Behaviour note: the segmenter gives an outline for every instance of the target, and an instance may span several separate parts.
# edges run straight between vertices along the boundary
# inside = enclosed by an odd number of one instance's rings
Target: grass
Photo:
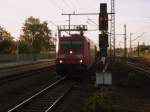
[[[89,98],[83,107],[81,111],[82,112],[112,112],[112,105],[111,96],[111,92],[107,91],[104,92],[100,91],[96,91],[98,92],[94,93],[94,95],[90,97]]]

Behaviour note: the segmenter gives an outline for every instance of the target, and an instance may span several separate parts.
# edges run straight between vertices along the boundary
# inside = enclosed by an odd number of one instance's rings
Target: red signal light
[[[108,17],[104,17],[104,21],[108,21]]]
[[[100,16],[100,21],[108,21],[108,17],[106,16],[102,16],[101,18]]]
[[[100,17],[100,21],[103,21],[103,17]]]
[[[99,14],[99,30],[108,30],[108,14],[107,13],[105,14]]]
[[[108,29],[108,18],[107,7],[107,3],[101,3],[100,6],[99,20],[99,30],[103,31],[107,31]]]

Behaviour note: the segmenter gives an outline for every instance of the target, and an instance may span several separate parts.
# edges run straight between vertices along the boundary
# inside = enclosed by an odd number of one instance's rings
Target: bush
[[[94,95],[89,98],[84,106],[81,111],[82,112],[112,112],[112,107],[111,96],[110,92],[96,92]]]

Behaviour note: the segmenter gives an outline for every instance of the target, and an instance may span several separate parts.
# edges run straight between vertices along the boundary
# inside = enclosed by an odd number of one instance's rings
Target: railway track
[[[32,64],[28,64],[26,65],[25,63],[25,65],[10,67],[11,68],[6,68],[2,70],[0,70],[0,84],[4,84],[10,81],[13,81],[21,78],[28,77],[34,75],[38,73],[40,73],[44,71],[47,71],[50,67],[50,66],[54,65],[54,60],[52,61],[44,62],[40,62]],[[53,68],[52,66],[51,68]]]
[[[46,68],[39,69],[35,71],[36,70],[32,71],[23,73],[14,75],[9,77],[5,77],[0,79],[0,85],[8,83],[12,81],[14,81],[24,78],[30,77],[34,75],[39,74],[43,72],[44,74],[45,71],[49,71],[50,67],[46,67]],[[52,68],[52,67],[51,66],[51,68]],[[54,69],[54,68],[53,67],[53,69]]]
[[[13,66],[2,68],[0,68],[0,74],[1,74],[0,78],[3,77],[14,74],[22,73],[25,72],[38,69],[48,66],[53,65],[55,64],[55,60],[51,60],[49,61],[43,61],[37,62],[30,64],[25,64],[21,65]]]
[[[138,64],[140,63],[136,64],[138,63],[127,62],[127,65],[131,67],[132,70],[133,68],[133,70],[144,74],[150,78],[150,67],[144,64]]]
[[[129,57],[127,58],[129,62],[138,63],[139,63],[139,62],[148,66],[150,66],[150,58],[138,57]]]
[[[50,85],[44,89],[27,99],[17,105],[9,110],[7,111],[10,112],[49,112],[55,109],[56,107],[69,92],[71,92],[72,89],[74,84],[72,81],[67,80],[66,81],[64,77],[60,79],[54,83]]]

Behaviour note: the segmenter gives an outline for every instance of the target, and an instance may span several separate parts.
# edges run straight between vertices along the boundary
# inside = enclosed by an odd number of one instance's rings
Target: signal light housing
[[[108,30],[108,14],[99,14],[99,30],[106,31]]]
[[[108,40],[108,34],[104,33],[105,34],[99,34],[99,47],[101,48],[105,48],[109,47]]]
[[[100,8],[99,21],[99,30],[106,31],[108,30],[108,17],[107,8],[107,4],[106,3],[102,3],[101,5],[100,3]]]

